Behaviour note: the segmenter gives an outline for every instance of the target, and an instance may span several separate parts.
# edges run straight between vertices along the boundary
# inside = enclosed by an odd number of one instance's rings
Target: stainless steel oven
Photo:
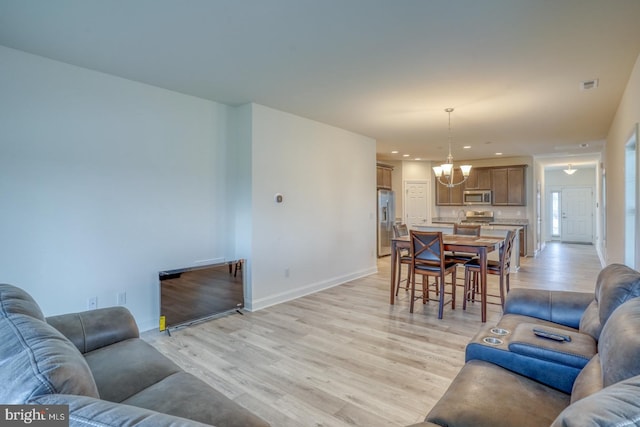
[[[464,205],[490,205],[492,201],[491,195],[491,190],[465,190],[463,193],[463,201]]]

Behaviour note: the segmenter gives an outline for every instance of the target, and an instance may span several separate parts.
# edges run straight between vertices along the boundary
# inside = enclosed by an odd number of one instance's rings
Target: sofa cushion
[[[83,354],[127,339],[139,337],[139,331],[133,315],[125,307],[118,306],[98,309],[76,313],[71,313],[48,317],[46,321],[70,339]]]
[[[474,360],[465,364],[444,395],[436,404],[426,417],[425,421],[444,426],[469,427],[511,427],[515,425],[526,427],[548,426],[570,402],[569,395],[487,362]]]
[[[8,404],[24,404],[31,398],[39,395],[61,393],[99,397],[96,385],[85,360],[76,347],[59,332],[45,322],[29,315],[7,313],[3,310],[0,320],[0,382],[3,386],[0,390],[0,402]]]
[[[594,299],[593,293],[519,288],[510,291],[505,301],[504,308],[504,314],[514,315],[518,315],[529,318],[535,318],[570,327],[577,330],[585,310]]]
[[[101,398],[113,402],[121,402],[169,376],[182,370],[178,366],[143,340],[135,338],[123,341],[89,352],[84,355],[97,385]]]
[[[520,323],[515,329],[508,340],[509,350],[513,352],[541,360],[545,360],[570,367],[581,369],[587,364],[596,353],[596,341],[589,335],[553,327],[541,327],[536,324],[528,323]],[[565,336],[571,341],[558,341],[538,336],[535,332],[536,330]]]
[[[579,329],[583,333],[591,335],[594,339],[598,339],[602,328],[602,324],[600,322],[599,306],[597,301],[594,299],[586,309],[583,314],[580,320]]]
[[[0,284],[0,303],[2,306],[2,312],[4,315],[13,314],[22,314],[30,316],[40,320],[46,320],[40,308],[33,298],[28,293],[21,289],[12,285],[6,284]]]
[[[165,414],[160,412],[88,397],[58,394],[52,395],[40,396],[30,401],[29,404],[50,405],[69,405],[69,425],[75,427],[196,427],[210,427],[212,426],[194,421]]]
[[[637,426],[640,422],[640,386],[640,376],[636,376],[605,388],[598,392],[582,399],[572,404],[560,413],[550,427],[568,427]]]
[[[573,403],[583,398],[600,391],[603,387],[602,372],[599,355],[597,353],[582,370],[575,380],[571,395],[571,402]]]
[[[203,381],[185,372],[178,372],[152,385],[121,403],[163,412],[172,415],[191,419],[218,427],[243,427],[266,426],[266,423],[221,393],[213,389]]]
[[[605,387],[626,379],[640,374],[640,329],[640,298],[636,298],[623,304],[615,310],[603,328],[598,345],[598,351],[601,363],[603,379],[603,383]]]
[[[601,270],[596,280],[595,295],[595,303],[588,307],[580,323],[579,329],[583,332],[591,334],[597,341],[602,329],[615,309],[625,302],[636,297],[640,296],[640,273],[622,264],[610,264]],[[594,307],[597,307],[597,317],[595,316]]]

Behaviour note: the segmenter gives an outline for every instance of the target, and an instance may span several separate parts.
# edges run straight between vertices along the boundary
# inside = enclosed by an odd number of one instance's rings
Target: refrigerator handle
[[[387,222],[387,213],[388,205],[382,207],[382,222]]]

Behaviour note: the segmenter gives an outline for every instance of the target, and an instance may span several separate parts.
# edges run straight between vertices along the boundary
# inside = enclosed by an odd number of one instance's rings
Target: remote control
[[[562,342],[568,342],[572,341],[570,336],[557,333],[551,332],[536,328],[534,328],[533,331],[536,336],[537,336]]]

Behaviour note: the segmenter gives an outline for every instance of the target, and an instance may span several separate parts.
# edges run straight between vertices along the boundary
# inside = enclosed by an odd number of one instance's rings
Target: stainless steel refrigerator
[[[378,222],[377,238],[378,248],[377,253],[379,257],[390,255],[391,251],[391,240],[393,236],[393,227],[395,220],[395,195],[393,191],[387,190],[378,190],[377,195],[378,199],[378,203],[377,224]]]

